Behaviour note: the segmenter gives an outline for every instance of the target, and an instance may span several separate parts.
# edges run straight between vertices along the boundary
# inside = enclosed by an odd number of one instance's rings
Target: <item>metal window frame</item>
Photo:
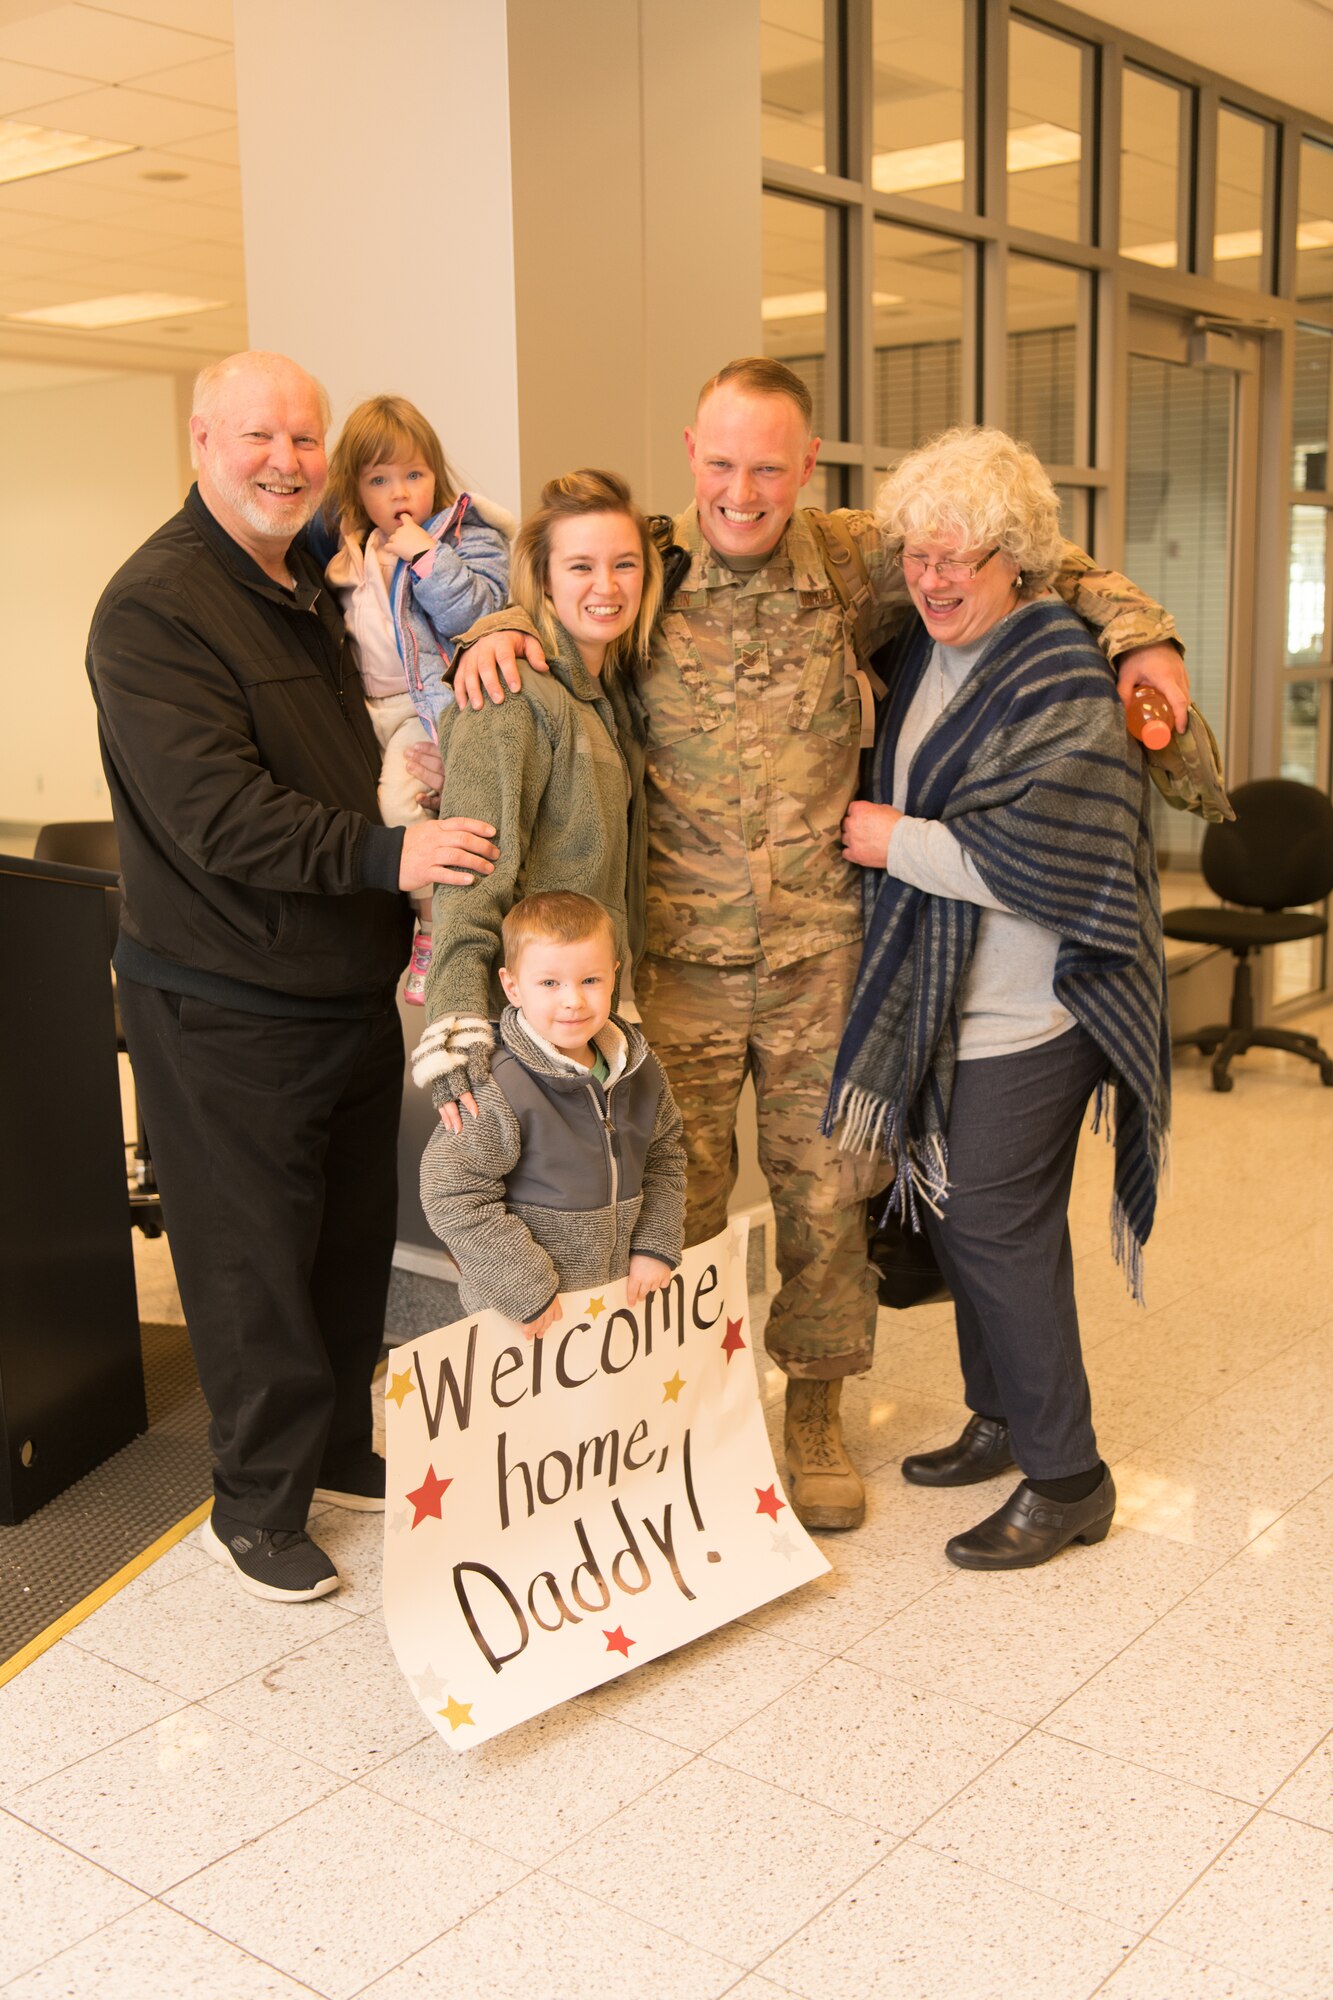
[[[1333,126],[1054,0],[964,0],[964,178],[959,209],[874,189],[873,0],[825,0],[826,118],[835,137],[838,172],[817,173],[776,160],[763,161],[764,189],[822,203],[839,213],[829,283],[831,338],[825,367],[836,382],[842,434],[825,442],[822,457],[842,470],[851,504],[867,505],[890,456],[874,444],[874,226],[882,220],[972,246],[964,285],[960,413],[964,421],[1006,422],[1007,257],[1015,251],[1075,269],[1091,297],[1081,315],[1076,433],[1081,462],[1047,468],[1056,484],[1085,489],[1094,546],[1111,564],[1120,561],[1124,547],[1127,348],[1131,308],[1143,305],[1217,327],[1242,329],[1259,340],[1258,429],[1242,472],[1253,494],[1253,590],[1242,594],[1249,669],[1243,672],[1238,626],[1238,684],[1247,677],[1251,699],[1232,779],[1277,767],[1285,685],[1297,676],[1322,682],[1320,745],[1326,784],[1333,755],[1333,657],[1313,669],[1284,667],[1288,523],[1292,503],[1326,506],[1333,558],[1333,493],[1293,495],[1289,472],[1294,343],[1297,322],[1333,332],[1333,310],[1295,301],[1300,149],[1306,139],[1333,148]],[[1058,239],[1008,223],[1006,201],[1009,24],[1015,17],[1084,44],[1081,241]],[[1118,246],[1122,78],[1127,62],[1179,90],[1177,267],[1166,270],[1123,257]],[[1224,106],[1265,124],[1266,292],[1229,284],[1214,265],[1218,112]],[[1326,618],[1326,644],[1333,646],[1332,616]],[[1326,586],[1333,607],[1333,560]]]

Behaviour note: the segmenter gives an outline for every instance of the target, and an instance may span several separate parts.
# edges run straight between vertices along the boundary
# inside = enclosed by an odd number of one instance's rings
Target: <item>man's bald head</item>
[[[200,498],[228,533],[277,579],[283,581],[285,549],[317,509],[328,476],[324,441],[329,415],[328,400],[319,382],[286,355],[252,350],[213,364],[197,377],[190,427],[192,459],[197,471]]]
[[[191,464],[198,465],[192,420],[198,415],[208,421],[216,418],[221,405],[238,387],[243,389],[247,381],[257,378],[290,382],[297,378],[309,385],[317,400],[323,432],[327,432],[331,419],[331,404],[322,383],[289,357],[274,351],[247,350],[208,365],[195,377],[191,411]]]

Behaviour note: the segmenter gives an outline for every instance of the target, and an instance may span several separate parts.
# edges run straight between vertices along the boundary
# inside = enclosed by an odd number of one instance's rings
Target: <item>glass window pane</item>
[[[815,427],[818,434],[838,435],[839,413],[829,407],[826,376],[830,326],[829,275],[836,270],[834,214],[820,205],[765,193],[763,200],[763,293],[762,308],[764,353],[785,362],[808,384],[813,398]]]
[[[1223,744],[1227,742],[1231,515],[1230,466],[1236,379],[1226,371],[1198,369],[1131,353],[1128,364],[1127,484],[1124,571],[1143,589],[1172,610],[1189,642],[1188,664],[1195,698]],[[1203,826],[1194,815],[1177,812],[1155,799],[1153,821],[1162,868],[1194,868]]]
[[[1121,202],[1120,249],[1124,256],[1159,267],[1172,268],[1181,263],[1178,224],[1180,118],[1183,93],[1177,86],[1127,66],[1123,72],[1120,198]]]
[[[1213,249],[1216,276],[1219,281],[1258,290],[1270,290],[1267,217],[1265,211],[1265,168],[1271,128],[1262,122],[1222,106],[1218,113],[1215,234]]]
[[[1287,681],[1283,694],[1283,705],[1280,776],[1311,785],[1320,784],[1319,749],[1320,694],[1328,685],[1317,681]]]
[[[897,454],[911,449],[959,420],[964,260],[972,252],[952,239],[876,222],[874,290],[875,392],[874,443]]]
[[[1297,299],[1318,304],[1326,310],[1333,306],[1333,148],[1308,139],[1300,147],[1296,280]]]
[[[1055,490],[1059,501],[1061,530],[1066,540],[1084,549],[1089,549],[1090,532],[1089,489],[1080,486],[1058,485]]]
[[[1323,655],[1326,615],[1327,551],[1329,512],[1322,507],[1294,506],[1292,512],[1288,577],[1287,660],[1292,666],[1319,662]]]
[[[1329,458],[1330,390],[1333,377],[1333,335],[1313,329],[1297,327],[1294,344],[1292,486],[1312,493],[1330,488]]]
[[[801,490],[798,505],[830,511],[845,505],[845,467],[819,463],[807,485]]]
[[[1080,239],[1084,46],[1015,19],[1010,21],[1007,159],[1008,216],[1012,224],[1071,240]]]
[[[824,0],[762,0],[760,19],[762,155],[819,171],[828,169],[827,154],[824,13]]]
[[[874,187],[882,193],[904,194],[954,209],[962,205],[965,152],[964,71],[964,0],[937,0],[927,15],[915,0],[873,0]]]
[[[1047,465],[1087,463],[1085,441],[1076,438],[1078,338],[1081,295],[1087,281],[1076,270],[1016,254],[1009,259],[1007,429],[1028,444]]]

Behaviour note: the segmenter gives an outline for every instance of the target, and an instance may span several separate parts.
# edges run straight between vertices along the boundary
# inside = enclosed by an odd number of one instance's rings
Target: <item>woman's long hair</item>
[[[651,633],[662,602],[663,578],[661,557],[626,482],[613,472],[583,467],[546,482],[536,509],[523,521],[514,544],[510,576],[511,600],[532,618],[549,652],[556,649],[556,620],[548,589],[552,533],[557,523],[572,518],[602,514],[623,515],[635,526],[643,558],[643,590],[638,615],[629,629],[608,644],[603,673],[613,672],[648,657]]]

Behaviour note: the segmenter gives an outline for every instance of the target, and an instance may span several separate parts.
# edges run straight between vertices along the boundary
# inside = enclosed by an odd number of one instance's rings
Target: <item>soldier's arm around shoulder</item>
[[[1099,567],[1089,555],[1075,544],[1065,542],[1061,568],[1052,585],[1057,594],[1088,625],[1107,659],[1114,662],[1124,653],[1146,646],[1169,642],[1184,648],[1172,615],[1120,572]]]

